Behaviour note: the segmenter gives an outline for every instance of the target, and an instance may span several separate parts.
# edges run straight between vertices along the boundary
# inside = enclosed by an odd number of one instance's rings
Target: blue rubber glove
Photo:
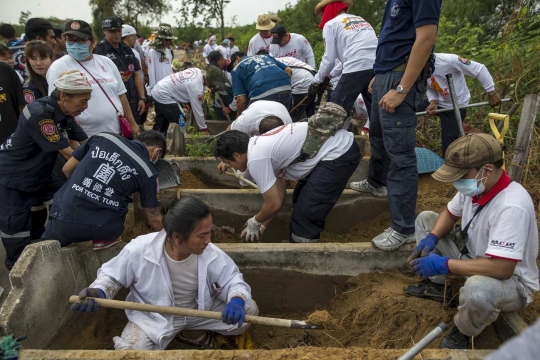
[[[419,257],[424,257],[428,255],[434,250],[439,240],[435,234],[429,233],[419,244],[419,245],[415,247],[413,251],[407,260],[408,263],[415,259]]]
[[[99,308],[99,304],[92,298],[101,298],[106,299],[106,295],[103,290],[95,288],[85,288],[78,294],[79,298],[82,302],[81,304],[77,303],[73,304],[71,308],[72,311],[77,311],[90,313],[91,312],[96,312]]]
[[[412,261],[411,265],[418,275],[424,279],[434,276],[439,275],[445,275],[449,273],[448,263],[449,257],[444,257],[434,254],[427,255],[428,256],[416,259]]]
[[[243,299],[238,297],[234,297],[227,303],[222,312],[222,321],[227,324],[230,325],[234,324],[238,324],[238,328],[241,327],[245,317],[245,313],[244,308],[245,303]]]

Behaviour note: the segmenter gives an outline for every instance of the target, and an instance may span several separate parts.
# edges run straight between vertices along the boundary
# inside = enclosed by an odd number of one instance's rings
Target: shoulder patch
[[[471,63],[471,61],[463,57],[459,57],[459,61],[463,64],[466,65],[470,65]]]
[[[25,99],[26,104],[29,104],[35,101],[35,95],[33,91],[29,89],[27,89],[23,91],[24,101]]]
[[[43,120],[42,120],[38,123],[43,134],[47,139],[50,142],[57,142],[60,140],[60,136],[58,132],[58,129],[56,125],[52,119],[45,119]]]

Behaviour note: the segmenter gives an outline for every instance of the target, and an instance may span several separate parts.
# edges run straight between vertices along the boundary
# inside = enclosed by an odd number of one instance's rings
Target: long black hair
[[[208,206],[200,199],[193,197],[184,197],[180,199],[172,198],[165,201],[162,205],[160,211],[163,218],[163,227],[169,239],[172,239],[174,233],[178,233],[182,241],[187,240],[199,222],[207,217],[211,214]]]

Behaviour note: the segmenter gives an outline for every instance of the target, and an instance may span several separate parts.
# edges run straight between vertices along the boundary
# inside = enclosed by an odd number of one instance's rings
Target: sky
[[[61,19],[77,19],[84,20],[88,22],[92,21],[91,9],[87,0],[31,0],[15,1],[1,0],[4,4],[1,6],[2,10],[0,13],[0,23],[18,23],[18,21],[21,11],[30,11],[32,17],[46,17],[55,16]],[[277,12],[277,10],[284,9],[287,3],[295,4],[298,0],[232,0],[225,9],[226,25],[229,25],[233,16],[237,16],[237,25],[243,25],[253,23],[256,21],[258,15],[269,12]],[[161,17],[161,22],[164,22],[176,25],[173,12]],[[177,0],[170,0],[174,10],[180,6],[181,1]]]

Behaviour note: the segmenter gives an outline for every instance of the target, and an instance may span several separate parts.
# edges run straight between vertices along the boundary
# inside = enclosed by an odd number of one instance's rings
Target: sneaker
[[[385,251],[394,251],[400,248],[402,245],[410,243],[415,243],[416,239],[414,233],[410,235],[405,235],[398,232],[390,228],[381,234],[374,238],[371,242],[373,247]]]
[[[421,298],[428,298],[444,304],[444,300],[445,284],[437,284],[427,279],[421,281],[417,284],[410,285],[405,288],[404,291],[406,295],[413,296]],[[449,303],[452,299],[452,291],[451,287],[448,287],[446,293],[446,302]]]
[[[109,248],[118,243],[122,241],[121,237],[116,238],[118,239],[108,241],[106,240],[93,240],[93,250],[96,251],[97,251]]]
[[[458,328],[454,325],[440,342],[439,344],[439,348],[444,349],[469,349],[469,337],[461,333]]]
[[[379,197],[387,197],[387,188],[385,187],[376,188],[370,185],[367,180],[368,179],[358,182],[351,182],[350,184],[350,188],[356,191],[363,193],[370,193],[374,196]]]

